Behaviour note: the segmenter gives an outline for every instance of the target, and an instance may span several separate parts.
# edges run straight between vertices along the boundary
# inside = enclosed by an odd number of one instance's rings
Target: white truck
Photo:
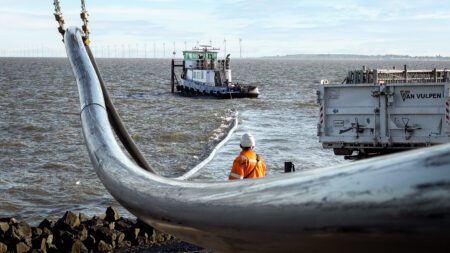
[[[350,71],[342,84],[331,84],[326,80],[322,80],[317,92],[320,111],[317,133],[324,148],[333,148],[335,155],[343,155],[348,159],[366,157],[450,142],[450,119],[449,74],[448,70],[408,70],[405,65],[404,70],[368,69]]]

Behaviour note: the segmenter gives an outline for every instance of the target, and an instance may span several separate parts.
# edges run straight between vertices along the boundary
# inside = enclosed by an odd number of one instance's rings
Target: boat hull
[[[208,96],[215,97],[223,99],[246,98],[257,98],[259,95],[259,91],[258,87],[254,86],[232,86],[226,87],[206,85],[202,83],[195,82],[187,80],[182,80],[181,84],[176,86],[177,91],[186,96]]]

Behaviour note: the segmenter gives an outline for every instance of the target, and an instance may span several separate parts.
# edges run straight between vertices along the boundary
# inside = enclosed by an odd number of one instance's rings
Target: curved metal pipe
[[[215,251],[224,252],[328,252],[332,251],[347,252],[418,252],[422,251],[439,252],[449,248],[450,238],[450,144],[389,156],[361,161],[334,167],[274,176],[261,179],[212,183],[183,181],[165,178],[148,172],[131,162],[124,154],[116,142],[110,127],[99,83],[83,45],[79,30],[70,27],[64,36],[68,56],[75,74],[80,94],[82,127],[91,161],[101,181],[116,200],[136,216],[158,229],[190,242]]]
[[[111,124],[116,134],[121,141],[125,148],[132,157],[137,164],[146,170],[151,172],[156,173],[150,166],[141,152],[129,134],[126,128],[123,123],[121,118],[116,109],[110,97],[103,79],[91,50],[89,46],[85,46],[86,52],[92,64],[92,66],[98,78],[99,83],[103,94],[107,112]]]

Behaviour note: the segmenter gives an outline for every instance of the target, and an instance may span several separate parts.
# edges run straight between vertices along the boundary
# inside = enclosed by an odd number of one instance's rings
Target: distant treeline
[[[368,55],[346,54],[295,54],[293,55],[277,56],[263,57],[266,58],[276,58],[307,59],[347,59],[351,60],[355,59],[374,60],[446,60],[444,61],[450,60],[450,57],[442,56],[439,55],[435,56],[420,56],[398,55]]]

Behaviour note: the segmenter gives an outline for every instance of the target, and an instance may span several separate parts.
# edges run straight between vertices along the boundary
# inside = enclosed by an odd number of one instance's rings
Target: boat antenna
[[[226,51],[226,42],[227,42],[225,38],[224,39],[224,56],[225,58],[227,54]]]
[[[171,54],[173,54],[172,58],[175,58],[176,52],[175,40],[173,43],[173,53]]]

